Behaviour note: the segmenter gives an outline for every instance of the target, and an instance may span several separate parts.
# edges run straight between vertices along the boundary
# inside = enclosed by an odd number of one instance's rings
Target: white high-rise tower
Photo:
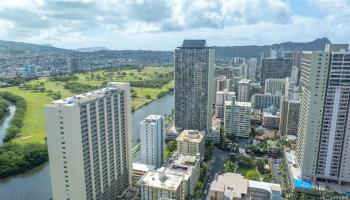
[[[47,138],[50,166],[53,199],[62,200],[73,200],[77,199],[96,200],[121,198],[131,185],[132,160],[131,149],[131,123],[130,88],[129,83],[109,83],[106,88],[101,89],[70,97],[65,99],[55,101],[45,107],[45,111]]]
[[[165,140],[165,136],[164,117],[160,115],[150,115],[144,120],[140,124],[141,126],[140,131],[141,153],[141,161],[145,164],[152,165],[158,168],[162,166],[164,160]]]

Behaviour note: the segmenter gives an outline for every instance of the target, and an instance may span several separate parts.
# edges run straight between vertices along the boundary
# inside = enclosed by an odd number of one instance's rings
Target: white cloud
[[[288,0],[11,0],[0,0],[0,38],[4,39],[43,43],[51,43],[63,47],[77,48],[81,46],[103,45],[113,48],[129,48],[170,49],[181,42],[185,38],[206,38],[210,44],[224,45],[265,44],[287,41],[305,41],[326,36],[334,37],[338,40],[349,40],[350,6],[349,1],[343,0],[310,0],[312,5],[322,13],[322,17],[308,16],[302,16],[292,7]]]

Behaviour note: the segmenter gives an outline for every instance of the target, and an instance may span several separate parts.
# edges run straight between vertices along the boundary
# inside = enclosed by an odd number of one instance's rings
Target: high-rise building
[[[280,108],[281,95],[265,94],[254,94],[252,97],[252,108],[254,109],[258,109],[260,110],[268,108],[272,106],[278,109]]]
[[[287,79],[286,77],[285,86],[285,91],[284,95],[288,100],[292,100],[297,101],[299,100],[299,86],[298,88],[297,83],[292,80],[292,78],[288,77]]]
[[[279,131],[281,135],[297,135],[298,123],[299,116],[300,102],[286,99],[283,99],[281,103],[281,111],[280,118]]]
[[[350,124],[349,120],[350,114],[350,108],[349,104],[350,96],[350,60],[350,52],[346,51],[349,45],[338,45],[330,44],[326,46],[326,51],[303,52],[300,83],[301,87],[301,100],[297,142],[297,162],[301,171],[301,178],[344,184],[350,184],[350,141]]]
[[[205,146],[205,133],[204,131],[192,130],[184,130],[177,138],[177,152],[181,154],[188,155],[195,155],[200,154],[201,158],[204,158]]]
[[[175,50],[175,127],[180,130],[189,129],[210,131],[211,127],[212,109],[215,92],[213,79],[214,72],[215,50],[212,48],[207,47],[205,40],[184,40],[183,44]]]
[[[291,79],[291,81],[295,82],[297,84],[299,81],[299,68],[296,66],[292,66]]]
[[[259,61],[255,58],[251,58],[247,60],[247,63],[249,71],[249,75],[248,79],[252,80],[250,81],[255,81],[256,79],[256,74],[258,62]]]
[[[67,59],[68,71],[71,72],[75,72],[79,71],[80,67],[80,58],[78,57],[71,57]]]
[[[152,165],[158,168],[162,165],[164,161],[165,139],[165,126],[164,117],[160,115],[150,115],[144,120],[140,123],[141,128],[140,128],[141,160],[144,164]]]
[[[231,103],[231,107],[230,105],[226,105],[225,116],[225,134],[240,138],[249,138],[250,128],[251,106],[251,102],[238,102],[235,97],[233,97]]]
[[[249,66],[245,63],[239,65],[240,71],[240,77],[242,77],[244,79],[249,79],[250,74],[249,73]]]
[[[282,78],[290,77],[291,75],[292,67],[292,63],[291,59],[281,58],[263,58],[261,62],[261,75],[260,82],[261,86],[264,86],[265,84],[266,79],[273,78],[279,79]]]
[[[232,135],[232,122],[231,124],[232,120],[231,121],[232,113],[232,99],[229,101],[225,101],[224,112],[224,131],[225,135],[230,136],[228,135]]]
[[[220,91],[229,90],[230,90],[231,86],[230,87],[231,81],[230,79],[229,79],[225,76],[220,76],[215,78],[216,88],[216,92]]]
[[[128,83],[109,83],[107,87],[105,88],[55,101],[45,107],[45,111],[48,151],[50,160],[50,167],[53,199],[93,199],[100,200],[121,198],[131,185],[132,166],[131,141],[131,110],[130,87]]]
[[[286,79],[266,79],[265,84],[265,94],[269,93],[272,94],[278,94],[283,95],[285,92],[286,87],[285,86]]]
[[[251,101],[250,100],[250,80],[248,79],[243,79],[238,82],[238,96],[237,94],[238,101],[245,102]]]
[[[214,116],[218,118],[223,118],[224,116],[224,109],[225,103],[226,101],[230,101],[235,94],[234,92],[230,92],[226,90],[222,91],[220,91],[216,92],[215,110],[215,114]]]

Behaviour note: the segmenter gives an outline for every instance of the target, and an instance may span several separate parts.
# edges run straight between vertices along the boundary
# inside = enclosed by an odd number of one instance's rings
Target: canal
[[[48,163],[47,163],[27,173],[11,177],[6,179],[0,180],[0,200],[46,200],[50,199],[52,195],[51,191],[50,174],[49,167]],[[133,145],[137,144],[140,137],[139,134],[140,129],[139,124],[144,118],[151,114],[170,115],[174,106],[174,94],[169,94],[135,111],[132,115],[132,127]],[[3,126],[5,123],[4,119]]]
[[[3,138],[5,137],[7,128],[10,126],[11,119],[12,119],[15,113],[16,109],[16,107],[12,104],[11,103],[8,109],[9,110],[7,116],[6,114],[5,118],[0,121],[1,124],[0,129],[0,146],[3,142]]]

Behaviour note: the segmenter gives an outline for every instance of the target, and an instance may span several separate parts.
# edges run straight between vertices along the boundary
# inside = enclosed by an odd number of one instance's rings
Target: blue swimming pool
[[[313,188],[313,186],[311,182],[305,180],[299,179],[294,179],[294,183],[295,187],[303,189],[312,190]]]

